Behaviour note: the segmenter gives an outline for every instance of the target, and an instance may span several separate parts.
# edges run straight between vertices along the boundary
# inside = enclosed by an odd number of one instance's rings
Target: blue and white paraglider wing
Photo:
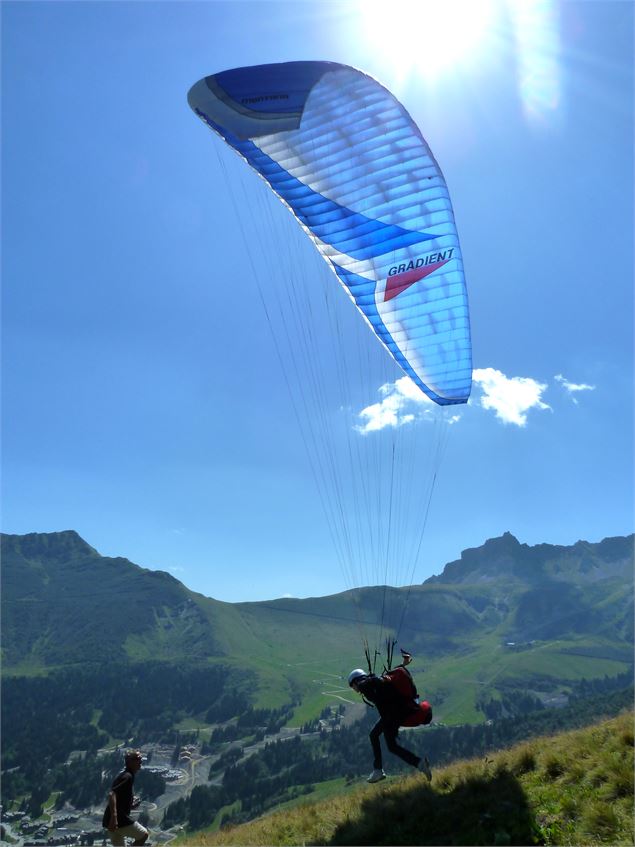
[[[471,347],[467,297],[461,252],[445,179],[418,127],[395,97],[376,81],[352,67],[328,62],[292,62],[228,70],[202,79],[193,86],[187,99],[195,112],[257,171],[290,209],[338,277],[371,327],[408,376],[435,402],[443,405],[467,402],[471,386]]]

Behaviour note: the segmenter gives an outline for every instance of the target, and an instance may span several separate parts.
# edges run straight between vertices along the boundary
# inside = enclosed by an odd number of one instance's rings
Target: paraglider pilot
[[[386,745],[389,751],[420,771],[431,781],[432,775],[427,757],[420,757],[400,745],[398,739],[399,726],[414,726],[429,723],[432,717],[431,708],[427,702],[420,703],[410,673],[405,667],[411,657],[406,653],[403,665],[379,676],[355,668],[349,675],[348,682],[350,687],[362,696],[367,703],[376,707],[381,716],[372,729],[369,736],[373,752],[373,770],[367,781],[373,783],[383,780],[386,776],[383,766],[380,736],[384,735]]]

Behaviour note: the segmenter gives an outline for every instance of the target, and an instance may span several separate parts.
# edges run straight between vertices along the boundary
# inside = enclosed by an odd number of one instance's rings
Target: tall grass
[[[525,743],[487,758],[457,763],[435,772],[431,786],[418,774],[369,786],[362,784],[358,789],[320,803],[307,803],[213,834],[193,834],[178,843],[194,845],[525,845],[633,845],[633,713],[629,713],[589,728]]]

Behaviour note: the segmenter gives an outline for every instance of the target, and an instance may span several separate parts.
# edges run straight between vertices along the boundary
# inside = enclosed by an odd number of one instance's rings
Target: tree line
[[[1,708],[1,723],[3,730],[3,757],[2,802],[30,794],[37,799],[53,782],[53,788],[64,781],[65,763],[73,750],[84,752],[82,768],[94,774],[101,773],[97,758],[98,749],[126,740],[130,745],[138,746],[149,742],[172,743],[174,739],[174,726],[185,717],[199,715],[217,706],[220,714],[232,704],[241,703],[244,709],[249,704],[245,693],[253,682],[248,674],[219,666],[167,666],[161,663],[145,663],[137,665],[122,665],[61,671],[40,677],[4,677]],[[96,793],[101,791],[101,782],[95,776],[86,779]]]

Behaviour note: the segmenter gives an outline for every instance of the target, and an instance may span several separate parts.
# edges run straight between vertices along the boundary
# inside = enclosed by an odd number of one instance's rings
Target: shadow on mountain
[[[544,843],[541,839],[521,785],[511,773],[503,771],[488,777],[476,776],[466,778],[445,793],[437,793],[425,783],[413,788],[404,786],[403,792],[379,790],[376,795],[362,802],[360,817],[346,822],[337,829],[328,844],[339,845],[531,845]]]

